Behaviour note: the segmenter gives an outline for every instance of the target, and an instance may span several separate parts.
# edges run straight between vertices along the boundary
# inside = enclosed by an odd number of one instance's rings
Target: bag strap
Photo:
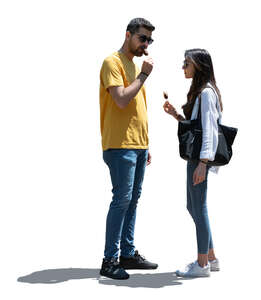
[[[197,120],[201,120],[201,92],[198,97],[198,104],[199,102],[198,109]]]
[[[216,107],[219,114],[220,109],[219,108],[219,100],[216,94],[216,92],[214,88],[212,86],[208,85],[207,87],[206,85],[206,88],[210,88],[212,89],[217,100]],[[197,120],[200,119],[201,119],[201,92],[198,97],[199,106],[198,109],[198,113]],[[217,121],[218,123],[219,125],[220,123],[220,119],[219,117]]]

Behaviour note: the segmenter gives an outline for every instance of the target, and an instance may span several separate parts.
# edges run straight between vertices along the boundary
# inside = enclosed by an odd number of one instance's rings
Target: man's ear
[[[131,36],[131,35],[130,31],[126,31],[125,38],[127,40],[129,40]]]

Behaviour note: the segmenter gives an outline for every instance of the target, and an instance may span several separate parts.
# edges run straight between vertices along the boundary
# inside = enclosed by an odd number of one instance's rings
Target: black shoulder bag
[[[179,150],[181,158],[188,160],[193,160],[200,161],[200,153],[202,145],[202,134],[201,111],[201,96],[199,99],[199,109],[197,119],[191,120],[180,121],[178,125]],[[238,129],[220,124],[218,119],[218,145],[214,161],[208,161],[208,166],[222,166],[228,164],[232,156],[232,145],[236,136]]]

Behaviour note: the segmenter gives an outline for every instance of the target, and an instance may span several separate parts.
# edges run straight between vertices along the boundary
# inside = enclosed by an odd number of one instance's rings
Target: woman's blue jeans
[[[103,152],[103,159],[109,168],[111,177],[113,198],[108,211],[106,226],[106,238],[104,255],[106,259],[114,257],[117,258],[119,255],[119,242],[120,244],[121,256],[128,257],[134,255],[135,250],[134,241],[134,234],[136,215],[136,207],[141,194],[142,186],[146,165],[148,154],[148,150],[144,149],[110,149]]]
[[[198,165],[198,162],[188,161],[187,166],[187,208],[194,221],[196,228],[197,241],[198,251],[199,254],[208,254],[209,250],[213,248],[213,244],[211,232],[209,222],[207,206],[207,186],[208,170],[207,166],[206,178],[203,182],[194,186],[193,183],[193,174],[195,170]]]

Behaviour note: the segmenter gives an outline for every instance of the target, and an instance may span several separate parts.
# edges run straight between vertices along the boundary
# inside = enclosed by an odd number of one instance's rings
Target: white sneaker
[[[179,270],[175,272],[178,277],[209,277],[210,275],[210,264],[207,265],[203,267],[199,266],[198,262],[196,261],[190,264],[186,267],[185,271],[179,271]]]
[[[209,261],[210,267],[210,271],[214,272],[216,271],[220,271],[220,266],[219,261],[220,260],[216,259],[212,261]]]

